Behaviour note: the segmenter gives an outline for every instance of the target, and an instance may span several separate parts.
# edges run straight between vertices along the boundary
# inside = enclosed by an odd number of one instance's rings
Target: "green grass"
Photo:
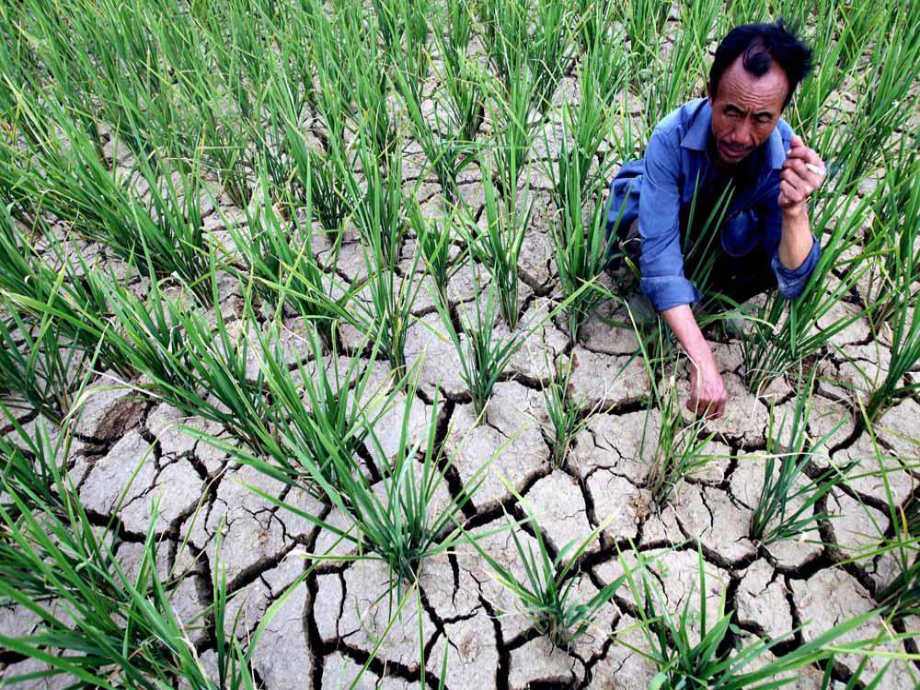
[[[855,463],[839,466],[833,464],[813,479],[806,473],[806,469],[812,467],[815,458],[830,459],[820,451],[842,424],[843,420],[821,438],[811,439],[808,432],[808,422],[812,408],[816,373],[813,369],[807,380],[799,379],[795,406],[790,419],[787,412],[777,426],[772,404],[767,432],[766,457],[764,464],[764,483],[751,519],[750,538],[766,545],[781,540],[792,539],[819,526],[819,522],[835,516],[817,512],[817,504],[837,485],[845,481]]]
[[[781,687],[796,681],[795,673],[808,665],[831,658],[836,651],[865,649],[863,653],[871,656],[875,645],[884,640],[895,641],[904,638],[902,634],[880,634],[878,638],[835,646],[833,641],[856,629],[879,614],[879,609],[875,609],[838,624],[806,643],[765,663],[758,662],[758,670],[745,670],[757,658],[800,631],[802,625],[772,640],[756,638],[753,643],[733,649],[725,644],[729,632],[740,632],[732,623],[734,611],[725,612],[726,592],[721,596],[716,620],[710,621],[707,612],[706,572],[701,544],[697,542],[699,576],[680,613],[669,611],[655,578],[649,575],[648,557],[636,549],[638,565],[634,570],[626,570],[625,576],[638,606],[641,629],[652,652],[647,652],[621,640],[616,641],[653,662],[659,670],[648,686],[657,690],[676,690],[680,688],[740,689]],[[699,586],[698,611],[691,614],[689,607]],[[827,671],[821,687],[828,687],[831,675]],[[698,641],[690,635],[694,626],[699,628]],[[633,574],[636,570],[642,577],[638,585]],[[895,652],[895,656],[903,658],[908,655]]]
[[[212,630],[220,678],[205,678],[170,603],[174,580],[159,581],[149,538],[141,579],[126,579],[97,516],[88,519],[66,477],[50,425],[30,438],[22,428],[40,417],[68,429],[86,398],[86,383],[100,376],[221,427],[221,436],[188,432],[346,515],[345,529],[302,514],[354,547],[352,556],[385,560],[403,606],[425,603],[417,578],[431,557],[444,557],[463,541],[462,524],[492,460],[486,458],[461,493],[443,441],[446,414],[469,401],[481,420],[496,383],[514,378],[509,361],[548,320],[564,312],[569,330],[558,364],[568,361],[591,309],[610,294],[599,288],[608,253],[603,198],[613,170],[637,156],[659,118],[702,91],[716,37],[738,22],[783,16],[797,21],[815,49],[816,67],[783,116],[827,164],[828,178],[810,202],[811,226],[824,251],[803,296],[790,303],[775,294],[748,311],[740,372],[755,396],[829,356],[858,376],[852,401],[858,431],[874,441],[888,526],[851,560],[894,557],[897,573],[876,593],[877,615],[901,623],[918,610],[916,496],[897,504],[888,449],[875,438],[886,411],[915,396],[920,320],[917,315],[918,179],[914,93],[920,68],[920,6],[915,0],[854,3],[847,0],[564,2],[560,0],[372,0],[276,2],[269,0],[75,0],[66,4],[26,0],[0,5],[0,395],[22,423],[4,421],[0,599],[45,608],[41,632],[2,645],[97,687],[251,688],[257,635],[246,647],[222,634],[231,596],[219,562],[211,562],[214,602],[195,623]],[[766,480],[750,533],[762,545],[800,536],[831,516],[816,514],[828,490],[850,476],[843,468],[814,471],[831,435],[810,432],[814,385],[800,379],[784,423],[771,410],[762,457]],[[834,634],[793,649],[760,672],[740,668],[769,647],[751,644],[729,661],[731,617],[720,616],[697,646],[651,597],[644,621],[662,687],[770,687],[772,675],[853,651],[834,646]],[[502,563],[495,576],[522,600],[536,627],[562,645],[578,639],[612,589],[585,603],[573,599],[581,542],[554,556],[540,538],[535,505],[521,525],[540,542],[533,552],[517,541],[528,576],[517,582]],[[650,396],[663,417],[648,486],[658,504],[701,462],[702,429],[683,424],[674,391],[656,386]],[[547,360],[543,435],[556,471],[566,471],[567,456],[590,415],[570,373]],[[411,333],[434,316],[456,354],[464,390],[445,403],[418,384],[420,371],[406,365]],[[884,368],[876,375],[841,337],[867,324]],[[706,228],[694,254],[714,241],[729,195],[690,211]],[[522,324],[522,279],[550,311]],[[519,272],[543,245],[549,279]],[[662,339],[641,344],[647,362],[660,362],[672,344]],[[422,400],[431,406],[423,429],[407,425]],[[539,135],[560,155],[544,159],[532,144]],[[689,277],[703,288],[713,267],[704,263]],[[68,601],[68,613],[46,607],[49,600]],[[259,629],[285,604],[282,594]],[[427,281],[433,302],[418,297]],[[873,640],[853,644],[872,654]]]

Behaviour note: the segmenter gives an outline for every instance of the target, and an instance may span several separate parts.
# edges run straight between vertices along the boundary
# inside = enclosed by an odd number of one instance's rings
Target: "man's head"
[[[707,89],[713,113],[712,128],[718,154],[724,163],[731,165],[739,164],[771,135],[785,106],[789,103],[796,87],[811,71],[812,51],[780,20],[772,24],[748,24],[733,29],[718,46],[710,73]]]

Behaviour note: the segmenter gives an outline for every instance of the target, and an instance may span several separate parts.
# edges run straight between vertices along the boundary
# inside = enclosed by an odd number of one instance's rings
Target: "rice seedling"
[[[492,571],[492,575],[501,586],[513,594],[521,605],[522,611],[531,621],[538,632],[548,636],[553,644],[566,649],[589,630],[600,609],[612,599],[626,579],[626,575],[621,575],[588,598],[582,597],[576,588],[581,577],[578,566],[583,554],[609,524],[612,515],[588,535],[580,539],[574,539],[561,547],[556,555],[552,555],[545,541],[533,508],[501,473],[496,472],[526,515],[522,521],[512,521],[505,515],[525,577],[521,579],[486,551],[466,532],[467,540]],[[537,541],[536,551],[529,543],[525,549],[515,528],[524,525]]]
[[[868,56],[869,66],[863,76],[857,96],[857,104],[853,113],[838,126],[827,130],[831,142],[825,144],[822,153],[828,163],[829,176],[845,193],[855,190],[868,173],[876,168],[895,132],[909,128],[909,119],[913,111],[910,90],[920,72],[920,15],[913,4],[893,3],[881,24],[890,28],[887,34],[879,37]],[[907,40],[899,40],[902,34]]]
[[[415,83],[408,80],[412,75],[406,75],[402,69],[396,68],[393,73],[394,85],[404,104],[408,118],[418,141],[438,179],[440,185],[449,202],[456,202],[458,197],[457,188],[457,178],[464,168],[473,160],[472,149],[461,137],[461,133],[452,129],[450,121],[440,116],[438,108],[433,111],[434,122],[430,123],[423,112],[421,96]]]
[[[471,146],[475,140],[480,126],[484,118],[486,95],[482,86],[485,78],[475,60],[468,56],[468,48],[472,34],[473,19],[468,4],[459,0],[448,0],[444,14],[435,13],[432,19],[434,44],[443,61],[440,69],[435,67],[436,74],[446,96],[445,106],[449,111],[452,127],[459,141]]]
[[[886,465],[886,461],[891,459],[890,453],[880,445],[873,426],[868,419],[868,412],[862,401],[858,401],[860,418],[872,445],[872,450],[879,467],[872,475],[881,479],[890,526],[888,531],[881,527],[877,530],[885,535],[859,549],[857,554],[840,562],[840,566],[854,563],[875,561],[888,554],[893,556],[896,567],[894,577],[875,592],[875,599],[881,607],[887,621],[905,621],[910,617],[920,614],[920,502],[915,493],[900,505],[892,487],[891,470]],[[909,471],[916,466],[915,458],[895,458],[897,471]]]
[[[267,452],[277,444],[265,425],[272,403],[263,393],[263,382],[257,374],[254,382],[248,381],[247,372],[251,348],[247,335],[256,329],[252,321],[243,321],[230,327],[218,308],[203,312],[182,293],[175,297],[164,294],[163,286],[152,280],[146,299],[139,298],[113,277],[96,273],[89,276],[111,306],[116,327],[106,334],[134,371],[142,373],[147,381],[135,385],[139,390],[168,403],[189,416],[199,416],[219,423],[234,437],[254,448]],[[212,264],[211,283],[214,303],[217,304],[217,278]]]
[[[749,389],[756,392],[776,377],[791,369],[826,346],[832,338],[865,314],[858,311],[823,324],[820,330],[817,325],[849,292],[872,266],[869,260],[880,248],[881,238],[867,238],[862,242],[863,253],[851,259],[846,253],[861,234],[865,216],[874,205],[878,190],[859,198],[844,191],[842,186],[835,186],[832,191],[824,191],[822,205],[812,219],[812,233],[822,241],[822,254],[811,277],[800,296],[789,302],[776,291],[769,294],[764,304],[758,308],[751,321],[752,329],[743,336],[741,344],[745,379]],[[845,271],[838,279],[834,270]]]
[[[35,411],[59,423],[71,409],[73,392],[89,362],[88,353],[83,350],[78,342],[67,340],[58,322],[46,314],[37,322],[25,319],[8,300],[4,306],[9,319],[0,318],[0,392],[10,397],[10,403]]]
[[[417,401],[417,369],[410,377],[403,405],[396,450],[388,455],[373,423],[366,421],[366,446],[380,474],[382,486],[375,485],[363,471],[356,471],[356,459],[346,455],[336,438],[324,437],[325,454],[337,480],[335,484],[327,480],[329,470],[321,466],[295,439],[283,438],[287,450],[322,491],[326,500],[341,511],[352,525],[345,531],[256,488],[250,487],[265,499],[337,535],[360,550],[361,555],[330,556],[326,558],[351,560],[373,558],[386,562],[395,581],[401,585],[415,581],[425,560],[454,549],[462,533],[461,528],[453,525],[484,479],[491,463],[516,436],[512,437],[478,469],[457,496],[451,497],[444,506],[436,496],[454,459],[446,455],[444,444],[437,444],[438,397],[433,398],[431,415],[427,428],[418,440],[411,439],[409,425],[411,408]],[[261,469],[265,462],[243,449],[230,447],[218,439],[210,439],[240,461]],[[324,555],[314,554],[312,558],[322,560]],[[394,400],[390,392],[387,405]],[[306,414],[307,423],[314,423]]]
[[[835,2],[829,14],[839,17],[839,21],[828,21],[822,25],[818,25],[810,43],[814,52],[815,62],[821,67],[812,72],[802,83],[786,116],[795,132],[799,133],[809,141],[817,141],[821,133],[820,128],[821,115],[829,98],[842,84],[845,77],[852,71],[870,39],[877,31],[884,14],[882,3],[855,5]]]
[[[569,333],[573,340],[577,340],[591,310],[608,292],[596,282],[608,264],[617,236],[613,233],[607,234],[606,225],[607,218],[605,206],[598,201],[586,218],[581,193],[576,185],[579,172],[577,162],[571,170],[571,182],[568,191],[569,197],[561,212],[560,224],[550,223],[549,233],[554,249],[553,257],[562,291],[563,297],[567,299],[577,292],[581,297],[569,301],[568,316]],[[582,287],[587,288],[579,292]]]
[[[39,112],[36,103],[20,102],[30,117],[51,116],[60,130],[58,137],[45,140],[39,148],[21,151],[4,142],[5,152],[0,159],[0,181],[17,203],[16,209],[22,220],[28,222],[28,216],[46,213],[77,228],[83,237],[103,243],[125,258],[144,255],[144,247],[148,247],[153,258],[152,268],[160,275],[179,275],[195,287],[206,271],[207,259],[202,229],[200,185],[197,175],[200,168],[193,164],[194,172],[186,175],[176,171],[161,175],[144,159],[137,166],[138,182],[148,189],[149,199],[146,205],[137,199],[126,181],[120,181],[98,156],[95,145],[85,133],[79,130],[60,104],[48,104]],[[151,264],[144,263],[142,268],[146,270]]]
[[[286,305],[315,324],[327,345],[332,342],[334,325],[340,319],[357,326],[359,322],[351,313],[347,306],[357,289],[339,285],[334,273],[326,273],[319,265],[313,252],[310,222],[312,206],[312,169],[308,161],[305,181],[307,188],[303,219],[297,212],[290,213],[290,220],[286,223],[279,208],[271,202],[271,188],[264,168],[259,178],[263,203],[253,210],[253,203],[245,209],[246,219],[245,230],[233,223],[225,223],[234,244],[243,254],[244,272],[238,272],[241,280],[245,277],[254,281],[255,289],[267,303],[280,310]],[[294,204],[288,200],[284,206],[290,209]],[[337,255],[337,244],[333,260],[333,271]]]
[[[795,682],[795,672],[809,665],[829,659],[839,652],[846,651],[871,656],[882,639],[870,639],[838,645],[833,644],[835,640],[856,629],[879,614],[878,608],[838,624],[807,642],[765,664],[757,662],[758,670],[744,671],[763,654],[802,630],[804,624],[767,642],[760,638],[744,647],[734,649],[726,642],[730,631],[737,632],[732,623],[734,611],[725,612],[726,591],[721,596],[716,620],[711,626],[708,619],[706,577],[701,544],[697,541],[699,569],[699,612],[691,614],[689,607],[694,594],[688,596],[677,621],[663,600],[659,587],[649,575],[648,558],[641,551],[633,549],[639,564],[634,570],[627,570],[625,576],[635,599],[639,604],[640,627],[652,652],[642,650],[617,637],[615,641],[653,661],[659,670],[648,686],[657,690],[676,690],[680,688],[730,689],[780,687]],[[691,620],[699,616],[699,641],[693,642]],[[885,641],[899,640],[907,636],[902,634],[881,634]],[[635,569],[641,573],[641,594],[633,576]],[[828,687],[830,676],[828,665],[823,686]]]
[[[226,639],[223,625],[228,605],[225,577],[219,579],[222,563],[214,563],[215,600],[194,619],[182,621],[170,600],[179,580],[162,581],[157,569],[155,527],[159,510],[155,501],[136,577],[130,578],[113,550],[116,535],[112,523],[100,531],[89,518],[63,471],[72,439],[69,427],[54,440],[43,426],[33,439],[16,423],[16,430],[26,443],[27,452],[4,440],[0,442],[0,461],[3,465],[0,519],[5,528],[0,543],[0,597],[41,620],[40,633],[19,637],[0,636],[4,649],[44,662],[48,670],[5,680],[14,683],[40,677],[103,687],[122,686],[144,688],[173,687],[180,680],[193,689],[255,688],[251,662],[263,632],[294,588],[305,579],[306,573],[297,578],[269,609],[244,652],[237,638]],[[209,678],[198,658],[198,651],[188,640],[188,626],[206,626],[214,620],[219,678]]]
[[[448,303],[447,294],[447,285],[452,276],[464,265],[469,256],[469,251],[464,251],[454,258],[451,257],[453,230],[454,225],[460,222],[460,207],[455,206],[441,218],[430,219],[424,217],[418,204],[410,203],[408,208],[409,220],[417,241],[417,251],[421,251],[425,263],[427,275],[431,276],[438,291],[439,300],[443,303]]]
[[[839,466],[834,464],[811,480],[805,473],[813,458],[842,423],[843,419],[828,433],[813,441],[808,437],[807,426],[813,402],[814,382],[818,372],[814,368],[806,382],[799,381],[800,388],[790,426],[786,427],[787,418],[785,414],[777,429],[772,404],[768,423],[766,457],[764,463],[764,483],[756,506],[752,514],[750,533],[751,539],[766,545],[782,540],[793,539],[816,527],[818,522],[835,516],[813,510],[817,503],[834,487],[845,480],[856,463],[850,463]]]
[[[704,470],[713,457],[703,452],[715,436],[713,432],[703,435],[705,420],[700,419],[688,424],[683,419],[675,378],[673,374],[668,379],[663,394],[657,385],[652,387],[660,415],[658,438],[646,483],[655,504],[661,508],[671,499],[678,484],[689,475]],[[645,440],[645,429],[643,435],[643,445]]]
[[[654,60],[649,62],[651,75],[647,82],[647,88],[643,89],[646,121],[651,124],[656,123],[690,97],[696,82],[687,75],[704,74],[703,64],[707,56],[708,38],[722,11],[722,3],[711,0],[701,0],[697,2],[681,5],[681,29],[665,59],[657,55],[657,45]],[[647,129],[647,136],[651,135],[651,128]]]
[[[883,379],[872,392],[866,404],[868,423],[874,422],[887,407],[912,394],[919,386],[903,377],[920,362],[920,294],[916,288],[920,275],[920,159],[915,152],[910,155],[904,148],[905,137],[902,142],[900,163],[896,166],[889,166],[885,178],[886,193],[877,212],[877,234],[885,246],[885,255],[882,261],[883,279],[875,300],[876,310],[870,322],[874,334],[887,326],[891,335],[890,360]]]
[[[617,4],[617,17],[623,24],[626,36],[630,44],[630,61],[634,67],[631,76],[634,89],[638,92],[642,90],[642,85],[649,83],[653,63],[658,60],[660,53],[660,40],[670,9],[670,3],[665,0],[639,0],[638,2]]]
[[[544,115],[551,104],[552,95],[572,57],[573,37],[571,13],[566,4],[557,0],[489,0],[479,4],[479,17],[485,29],[485,38],[490,62],[499,76],[505,96],[511,101],[526,94],[527,112],[535,108]],[[519,90],[522,84],[526,90]]]
[[[485,202],[485,228],[481,229],[470,221],[462,223],[458,226],[469,247],[472,256],[487,267],[498,292],[502,317],[511,329],[516,328],[520,314],[519,294],[519,256],[533,209],[533,199],[528,191],[523,191],[524,199],[518,199],[517,186],[505,187],[500,199],[491,177],[491,170],[481,161],[480,166],[483,170],[483,187]]]
[[[577,435],[586,428],[592,417],[601,408],[602,399],[589,410],[585,411],[584,395],[577,399],[571,381],[573,359],[568,357],[563,365],[562,360],[557,361],[554,368],[550,364],[547,351],[543,351],[547,370],[554,370],[554,375],[542,390],[549,423],[543,425],[543,434],[551,448],[551,462],[555,468],[561,468],[565,465],[568,454]]]
[[[398,262],[406,227],[403,211],[404,195],[402,184],[402,158],[394,155],[389,161],[390,167],[384,171],[381,167],[387,160],[376,151],[372,142],[362,140],[358,143],[357,152],[364,178],[363,184],[354,171],[348,170],[346,178],[348,193],[358,200],[354,213],[354,219],[362,239],[372,252],[372,257],[381,266],[394,267]],[[345,162],[338,158],[338,164]]]
[[[488,80],[486,87],[489,98],[490,117],[497,129],[492,142],[494,174],[503,194],[516,194],[521,174],[524,170],[529,150],[534,140],[536,129],[542,120],[541,116],[533,111],[532,100],[536,82],[524,72],[515,81],[507,93],[502,92],[494,80]],[[484,157],[480,156],[480,168]],[[482,175],[486,177],[486,172],[483,168]]]
[[[45,235],[50,241],[49,253],[57,258],[60,268],[55,269],[35,252],[31,244],[15,224],[5,205],[0,204],[0,293],[11,310],[16,310],[54,333],[50,336],[61,346],[71,342],[86,354],[99,350],[99,361],[115,371],[125,375],[132,370],[130,363],[119,348],[113,344],[108,322],[110,312],[105,299],[94,287],[92,283],[81,280],[79,276],[90,274],[82,255],[76,253],[76,267],[70,258],[66,257],[48,228]],[[52,364],[46,371],[60,371],[56,364]],[[77,354],[67,354],[66,361],[71,362]],[[57,357],[49,352],[45,357]]]
[[[576,200],[571,197],[570,187],[577,184],[583,196],[589,188],[588,182],[593,162],[609,128],[609,108],[613,99],[626,85],[625,63],[626,55],[621,45],[608,41],[600,39],[589,48],[582,61],[578,80],[580,96],[577,106],[573,107],[567,102],[562,105],[562,118],[561,149],[555,165],[549,165],[547,171],[552,183],[554,201],[559,209]],[[549,151],[548,133],[544,129],[544,137]]]
[[[299,482],[321,500],[327,500],[326,487],[340,488],[343,481],[349,481],[341,473],[359,473],[358,457],[379,419],[396,405],[395,391],[403,384],[393,373],[377,387],[373,387],[374,367],[380,348],[380,340],[374,341],[369,361],[353,356],[345,369],[340,368],[339,353],[334,344],[327,365],[316,329],[309,329],[306,335],[313,362],[305,363],[298,359],[292,371],[284,357],[282,333],[277,323],[271,323],[267,334],[257,333],[261,375],[274,404],[264,420],[275,442],[268,447],[264,458],[253,454],[256,469],[287,483]],[[258,449],[250,445],[246,453],[256,453]],[[203,435],[205,441],[210,442],[211,436]]]

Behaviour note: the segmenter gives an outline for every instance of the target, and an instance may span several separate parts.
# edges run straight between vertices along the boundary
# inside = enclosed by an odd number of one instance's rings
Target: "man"
[[[625,238],[627,252],[637,256],[641,274],[640,289],[662,316],[694,364],[688,409],[713,418],[722,415],[728,398],[719,368],[689,306],[704,296],[690,277],[701,271],[700,251],[711,260],[710,288],[738,303],[775,286],[787,300],[800,296],[820,257],[820,246],[810,230],[806,201],[825,177],[824,163],[780,117],[799,82],[811,71],[811,51],[780,20],[775,23],[738,26],[718,46],[707,84],[708,98],[691,101],[670,114],[655,127],[642,160],[625,164],[611,183],[607,232],[630,228]],[[713,208],[725,210],[710,224],[719,234],[703,237],[700,227]],[[685,261],[687,252],[694,254],[692,267]],[[727,207],[716,204],[727,199]]]

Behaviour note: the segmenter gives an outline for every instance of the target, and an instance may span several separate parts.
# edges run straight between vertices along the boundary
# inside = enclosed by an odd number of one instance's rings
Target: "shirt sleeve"
[[[640,289],[652,302],[658,312],[680,305],[693,303],[703,297],[695,285],[684,276],[683,266],[684,262],[680,244],[680,205],[679,182],[680,163],[679,152],[664,134],[655,131],[650,139],[644,159],[643,179],[639,205],[639,234],[642,239],[640,263],[641,278]]]
[[[785,268],[779,258],[779,245],[782,234],[782,212],[777,203],[775,201],[765,204],[762,212],[765,234],[769,241],[768,250],[771,257],[771,268],[776,276],[779,292],[786,300],[793,300],[800,296],[804,290],[821,257],[821,246],[812,232],[813,243],[810,251],[800,266],[794,269]]]

